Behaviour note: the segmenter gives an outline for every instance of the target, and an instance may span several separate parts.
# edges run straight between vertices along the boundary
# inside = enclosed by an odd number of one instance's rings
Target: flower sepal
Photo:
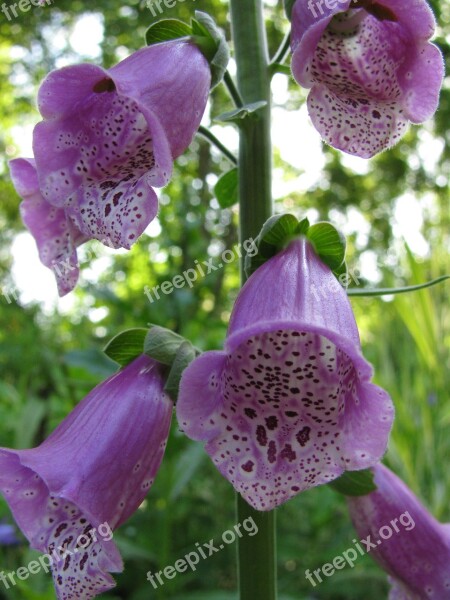
[[[292,214],[285,214],[272,216],[264,225],[255,242],[257,253],[251,256],[247,255],[245,261],[245,271],[248,278],[259,267],[282,250],[295,238],[306,237],[312,244],[316,253],[320,258],[333,272],[338,279],[346,272],[345,258],[346,246],[346,239],[330,222],[320,222],[311,226],[307,218],[300,221]]]
[[[132,329],[126,330],[118,334],[108,342],[103,351],[109,358],[117,363],[122,367],[124,367],[130,363],[136,358],[142,354],[145,340],[148,330],[144,328],[134,328]]]
[[[180,382],[183,372],[195,358],[201,354],[200,350],[194,347],[192,343],[183,337],[168,329],[154,325],[149,330],[144,341],[144,353],[166,366],[164,391],[169,395],[174,402],[177,400]]]
[[[224,33],[217,25],[212,17],[206,13],[201,11],[195,11],[195,19],[192,19],[193,41],[203,53],[210,65],[212,79],[211,84],[211,89],[214,89],[222,80],[227,68],[230,56],[229,48]]]

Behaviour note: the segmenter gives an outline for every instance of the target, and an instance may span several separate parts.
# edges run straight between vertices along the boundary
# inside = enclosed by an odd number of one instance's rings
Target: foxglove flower
[[[207,102],[212,74],[207,61],[196,46],[185,40],[176,40],[158,44],[139,50],[109,70],[90,64],[75,65],[56,70],[48,75],[39,89],[38,104],[43,119],[34,130],[33,147],[40,190],[45,201],[51,206],[64,211],[64,219],[77,229],[86,239],[96,239],[114,248],[130,248],[157,213],[158,201],[152,186],[164,186],[170,178],[174,159],[185,151],[198,128]],[[39,217],[27,225],[34,230],[39,227]]]
[[[180,426],[189,437],[206,442],[205,448],[217,467],[249,504],[259,510],[269,510],[291,498],[299,492],[334,479],[347,470],[363,469],[376,463],[385,451],[393,417],[393,405],[387,393],[369,382],[373,370],[362,356],[358,332],[347,295],[329,268],[323,264],[305,239],[298,239],[258,269],[241,290],[233,310],[224,352],[208,351],[195,360],[183,373],[177,410]]]
[[[78,280],[79,270],[76,247],[88,239],[78,229],[67,215],[64,209],[53,206],[44,199],[40,191],[34,159],[25,159],[21,158],[10,161],[11,178],[17,191],[23,200],[20,206],[22,220],[36,240],[40,259],[43,264],[53,270],[56,277],[59,295],[63,296],[74,288]]]
[[[162,460],[171,421],[172,403],[162,390],[164,384],[160,366],[147,356],[141,356],[124,369],[96,387],[69,415],[41,445],[34,449],[18,450],[0,448],[0,488],[6,499],[16,520],[32,547],[53,557],[55,552],[63,560],[54,562],[52,569],[57,595],[60,600],[89,599],[115,585],[109,573],[122,571],[122,561],[112,538],[91,535],[90,544],[80,540],[94,529],[101,531],[100,526],[106,524],[111,532],[122,524],[139,506],[148,492]]]
[[[311,88],[307,101],[309,113],[316,128],[327,143],[336,148],[367,159],[398,142],[407,129],[410,122],[418,124],[430,118],[436,110],[444,73],[442,56],[438,48],[429,42],[435,31],[435,20],[432,12],[425,0],[406,1],[402,0],[341,0],[326,3],[313,0],[296,0],[292,12],[292,71],[297,82],[305,88]]]
[[[450,600],[450,526],[439,523],[427,510],[407,486],[393,473],[380,463],[374,469],[374,479],[377,490],[365,496],[352,497],[348,499],[351,517],[360,538],[365,540],[370,538],[372,545],[370,554],[390,576],[391,585],[390,600]]]

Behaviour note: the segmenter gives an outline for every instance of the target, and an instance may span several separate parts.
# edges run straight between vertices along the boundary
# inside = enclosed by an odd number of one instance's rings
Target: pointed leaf
[[[192,30],[190,26],[183,22],[176,19],[164,19],[153,24],[146,30],[146,42],[148,46],[159,43],[189,36],[192,34]]]
[[[340,268],[345,259],[346,245],[345,237],[330,223],[326,222],[320,222],[310,227],[307,233],[307,237],[312,243],[316,252],[320,257],[324,263],[328,265],[333,271]]]
[[[130,363],[144,352],[144,341],[148,330],[143,328],[136,328],[127,330],[120,333],[111,340],[104,349],[104,353],[113,360],[123,367]]]

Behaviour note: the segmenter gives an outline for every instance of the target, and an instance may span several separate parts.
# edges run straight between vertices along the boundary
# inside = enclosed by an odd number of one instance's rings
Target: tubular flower
[[[362,469],[377,463],[385,451],[393,417],[393,405],[387,393],[369,382],[373,371],[361,354],[359,335],[347,296],[329,268],[323,264],[305,239],[298,239],[258,269],[241,290],[233,310],[224,352],[207,352],[195,360],[183,373],[177,407],[177,416],[181,427],[190,438],[207,442],[205,448],[219,470],[254,508],[267,511],[288,500],[299,492],[334,479],[347,470]]]
[[[402,0],[340,0],[325,3],[312,0],[296,0],[292,12],[292,72],[297,82],[306,88],[311,88],[307,101],[308,109],[314,125],[327,143],[336,148],[364,158],[369,158],[397,143],[411,123],[421,123],[432,117],[437,108],[444,72],[442,55],[437,47],[429,42],[434,33],[436,23],[432,12],[425,0],[406,2]]]
[[[449,525],[440,524],[427,510],[407,486],[394,473],[379,463],[374,469],[374,479],[377,490],[365,496],[347,498],[353,523],[361,539],[370,539],[373,545],[370,554],[390,576],[392,587],[389,600],[450,600],[450,536]]]
[[[124,369],[96,387],[85,398],[41,445],[34,449],[18,450],[0,448],[0,489],[4,495],[17,522],[33,548],[59,559],[53,562],[52,571],[57,595],[60,600],[88,600],[114,586],[114,581],[108,573],[122,571],[122,560],[112,539],[112,531],[121,525],[139,506],[148,492],[160,465],[164,452],[171,420],[172,403],[162,390],[164,384],[159,365],[147,356],[141,356]],[[99,535],[102,527],[108,527],[111,534],[103,539]]]
[[[130,248],[157,213],[158,205],[156,194],[151,186],[164,186],[170,178],[173,160],[185,151],[198,128],[207,102],[211,78],[209,65],[198,48],[186,40],[176,40],[158,44],[139,50],[109,70],[90,64],[75,65],[56,70],[48,75],[39,89],[38,104],[43,119],[34,130],[33,147],[39,184],[43,199],[53,207],[65,210],[65,218],[87,239],[97,239],[114,248]]]

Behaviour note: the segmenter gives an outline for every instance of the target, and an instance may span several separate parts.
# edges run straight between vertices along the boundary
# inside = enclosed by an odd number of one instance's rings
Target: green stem
[[[235,85],[233,80],[229,72],[230,71],[226,71],[224,77],[224,83],[227,88],[230,95],[236,107],[239,108],[243,106],[244,102],[238,90]]]
[[[267,106],[245,120],[240,128],[239,168],[240,224],[240,242],[256,237],[265,221],[272,215],[271,173],[272,165],[272,153],[270,129],[270,72],[266,33],[263,16],[263,0],[230,0],[232,29],[237,67],[237,77],[239,92],[246,104],[266,100]],[[276,554],[275,511],[260,513],[250,507],[238,494],[237,499],[237,523],[242,523],[245,519],[252,518],[258,527],[258,534],[254,536],[244,536],[238,540],[238,565],[240,600],[276,600]],[[241,260],[241,273],[243,283],[245,278],[243,260]]]
[[[202,136],[218,149],[235,165],[237,165],[237,159],[229,149],[225,146],[218,139],[210,130],[203,126],[200,126],[197,133]]]
[[[416,285],[399,288],[386,288],[360,289],[362,290],[352,289],[347,290],[347,295],[355,297],[370,297],[390,295],[394,295],[413,292],[425,289],[436,285],[450,279],[450,276],[446,275],[425,283]]]
[[[290,50],[290,45],[291,37],[290,30],[286,35],[281,44],[279,48],[275,54],[271,62],[272,65],[278,63],[282,64],[284,61]]]

